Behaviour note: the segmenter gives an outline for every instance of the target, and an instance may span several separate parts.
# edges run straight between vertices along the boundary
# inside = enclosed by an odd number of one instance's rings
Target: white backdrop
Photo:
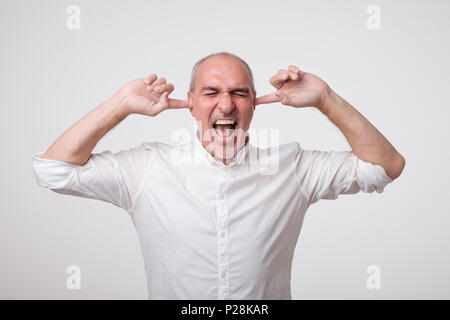
[[[134,228],[125,211],[107,203],[57,194],[37,186],[31,168],[31,155],[46,149],[68,127],[109,97],[127,81],[153,73],[164,76],[176,86],[172,98],[186,98],[191,68],[198,59],[212,52],[229,51],[241,56],[253,69],[258,94],[271,93],[269,78],[279,69],[294,64],[306,71],[317,74],[372,122],[406,158],[406,167],[401,177],[385,188],[385,193],[342,196],[336,201],[322,201],[312,206],[307,213],[294,256],[291,287],[294,299],[383,299],[450,298],[449,169],[449,132],[450,36],[450,2],[446,1],[329,0],[325,1],[163,1],[12,0],[0,2],[1,132],[0,299],[147,299],[144,267]],[[274,104],[256,107],[252,128],[280,128],[280,144],[296,140],[306,149],[350,150],[345,138],[322,114],[312,109],[301,110]],[[178,128],[192,128],[189,110],[169,110],[154,118],[132,115],[104,137],[93,151],[126,149],[146,141],[170,142],[171,133]],[[66,267],[77,264],[81,269],[81,290],[68,290]],[[366,268],[375,264],[381,269],[381,290],[368,290]],[[81,28],[70,30],[66,24],[70,15],[66,11],[71,4],[81,9]],[[380,29],[369,29],[367,7],[377,5],[381,11]]]

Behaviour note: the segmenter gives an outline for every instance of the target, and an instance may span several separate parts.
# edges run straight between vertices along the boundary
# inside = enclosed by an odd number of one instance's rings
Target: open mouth
[[[224,138],[226,138],[232,136],[235,131],[236,128],[238,123],[235,119],[219,119],[213,122],[213,128],[217,136]]]

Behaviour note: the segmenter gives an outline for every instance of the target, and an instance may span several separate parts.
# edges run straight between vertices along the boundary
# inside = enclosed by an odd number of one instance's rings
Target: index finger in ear
[[[261,104],[267,104],[271,103],[278,102],[280,101],[278,97],[273,93],[272,94],[268,94],[257,98],[255,100],[255,106]]]
[[[182,108],[189,108],[189,105],[187,100],[169,99],[169,108],[177,109]]]

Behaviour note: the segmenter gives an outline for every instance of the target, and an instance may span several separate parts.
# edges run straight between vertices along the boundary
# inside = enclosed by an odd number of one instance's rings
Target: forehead
[[[196,78],[196,87],[198,88],[205,85],[219,88],[238,87],[250,87],[250,80],[248,72],[245,66],[238,60],[234,58],[225,56],[214,56],[201,63],[197,71]]]

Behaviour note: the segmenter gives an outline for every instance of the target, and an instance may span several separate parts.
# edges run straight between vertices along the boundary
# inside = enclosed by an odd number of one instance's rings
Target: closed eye
[[[244,94],[234,93],[232,93],[233,95],[241,97],[246,97],[249,95]],[[210,96],[218,94],[216,93],[209,93],[205,94],[205,96]]]

